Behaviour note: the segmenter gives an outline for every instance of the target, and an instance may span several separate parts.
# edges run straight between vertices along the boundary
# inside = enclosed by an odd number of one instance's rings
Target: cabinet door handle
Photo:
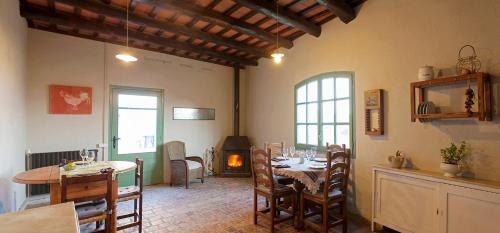
[[[437,215],[439,215],[439,209],[437,209],[436,212]]]

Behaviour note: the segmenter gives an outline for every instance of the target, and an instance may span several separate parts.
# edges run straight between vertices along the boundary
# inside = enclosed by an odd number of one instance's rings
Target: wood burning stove
[[[245,136],[239,136],[239,68],[240,70],[239,64],[235,64],[233,68],[234,68],[234,117],[234,124],[233,128],[234,132],[233,136],[228,136],[225,140],[222,148],[221,165],[221,176],[228,177],[233,176],[244,177],[251,176],[250,163],[250,144],[248,138]]]
[[[222,149],[221,176],[234,176],[245,177],[251,175],[250,166],[250,145],[247,136],[228,136],[224,142]]]

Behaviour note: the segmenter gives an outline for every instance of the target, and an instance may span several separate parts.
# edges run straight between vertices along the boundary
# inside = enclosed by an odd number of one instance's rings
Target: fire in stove
[[[243,166],[243,161],[240,155],[236,154],[232,154],[228,156],[227,161],[228,159],[227,164],[230,167],[236,168],[234,167],[239,167]]]
[[[241,177],[246,177],[251,176],[250,165],[250,144],[247,137],[243,136],[228,136],[224,142],[222,147],[221,166],[221,171],[220,175],[226,177],[234,176]]]

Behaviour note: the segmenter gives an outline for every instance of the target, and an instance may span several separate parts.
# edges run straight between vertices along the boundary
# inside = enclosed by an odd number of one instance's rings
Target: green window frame
[[[327,139],[335,141],[328,143],[339,144],[337,133],[348,125],[349,135],[349,141],[346,145],[351,151],[354,157],[355,139],[355,135],[354,118],[355,114],[354,101],[354,72],[330,72],[314,76],[295,85],[294,92],[294,133],[295,147],[299,149],[306,149],[315,148],[319,150],[325,150]],[[337,114],[342,106],[349,106],[348,123],[345,114]],[[345,96],[345,90],[337,91],[337,86],[345,85],[348,79],[349,86],[347,96]],[[303,138],[299,141],[299,126],[302,133],[305,129],[305,144]],[[317,137],[310,137],[317,140],[317,145],[309,140],[310,133],[317,134]],[[328,89],[326,85],[334,85]],[[297,113],[299,108],[301,109],[301,114]],[[329,89],[333,91],[327,94]],[[314,92],[318,94],[309,94]]]

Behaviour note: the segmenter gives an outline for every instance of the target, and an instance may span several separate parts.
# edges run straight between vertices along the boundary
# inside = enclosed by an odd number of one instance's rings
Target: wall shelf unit
[[[468,74],[434,79],[425,81],[414,82],[410,84],[411,108],[411,121],[414,122],[418,119],[443,119],[476,118],[480,121],[492,121],[491,104],[491,84],[489,75],[487,73],[477,72],[479,73]],[[459,83],[466,83],[469,81],[477,86],[477,91],[476,91],[478,111],[470,113],[465,112],[450,112],[426,114],[417,114],[416,110],[416,106],[425,101],[424,89],[431,87],[451,85]],[[418,91],[418,97],[416,95]],[[417,99],[419,103],[416,103]]]

